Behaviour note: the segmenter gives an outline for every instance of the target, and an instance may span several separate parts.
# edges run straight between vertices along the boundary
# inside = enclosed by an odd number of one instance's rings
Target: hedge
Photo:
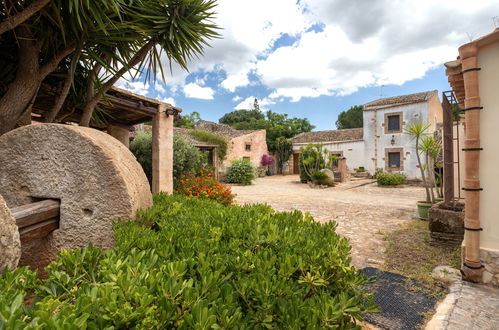
[[[140,213],[137,222],[115,223],[116,247],[110,251],[90,246],[79,250],[60,252],[58,260],[47,267],[48,279],[36,279],[33,272],[24,267],[0,276],[0,328],[76,329],[129,328],[231,329],[235,328],[316,329],[328,327],[345,329],[355,327],[365,312],[373,311],[372,298],[362,287],[368,281],[350,263],[350,247],[347,240],[335,233],[336,223],[322,224],[297,211],[290,213],[276,212],[266,206],[224,206],[216,202],[177,195],[156,195],[154,207]]]
[[[398,173],[393,173],[387,172],[389,173],[378,173],[376,174],[376,178],[378,185],[398,185],[406,183],[406,177],[404,174]]]

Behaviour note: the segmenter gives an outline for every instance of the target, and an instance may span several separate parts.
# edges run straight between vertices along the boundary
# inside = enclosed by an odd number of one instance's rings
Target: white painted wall
[[[403,148],[404,166],[403,172],[410,178],[421,178],[420,171],[418,167],[416,152],[414,142],[409,135],[403,132],[399,133],[391,133],[385,134],[385,130],[383,126],[385,114],[390,113],[399,112],[403,112],[403,128],[417,121],[422,121],[428,124],[428,103],[426,102],[412,104],[375,110],[366,110],[363,115],[365,148],[366,168],[369,172],[374,173],[377,168],[382,168],[385,172],[385,148]],[[391,145],[392,135],[395,141],[394,145]]]
[[[488,249],[499,250],[499,178],[498,174],[499,164],[499,131],[498,127],[499,119],[499,95],[498,91],[499,81],[499,41],[479,49],[478,58],[478,65],[481,69],[478,74],[481,105],[484,109],[480,111],[480,136],[481,146],[484,150],[480,152],[480,184],[483,190],[480,194],[480,219],[483,230],[481,233],[481,247]]]
[[[353,170],[359,167],[366,167],[367,163],[364,156],[364,141],[360,140],[361,141],[341,142],[337,143],[323,142],[322,143],[325,149],[331,152],[336,151],[343,151],[343,156],[348,160],[346,161],[348,169]],[[309,143],[293,143],[293,151],[299,151],[301,146],[302,147],[306,146]]]

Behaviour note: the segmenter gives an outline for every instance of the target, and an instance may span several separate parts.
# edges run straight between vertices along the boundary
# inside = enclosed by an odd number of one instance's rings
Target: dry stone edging
[[[21,248],[22,253],[19,265],[28,265],[40,268],[54,259],[59,249],[71,249],[84,247],[90,243],[107,248],[113,246],[112,231],[112,222],[118,220],[129,220],[134,218],[138,209],[146,208],[152,205],[152,197],[147,179],[142,169],[131,152],[117,140],[102,132],[90,128],[56,124],[41,124],[25,126],[7,133],[0,137],[0,193],[4,198],[9,208],[31,203],[37,199],[50,198],[61,200],[59,228],[44,238],[24,244]]]

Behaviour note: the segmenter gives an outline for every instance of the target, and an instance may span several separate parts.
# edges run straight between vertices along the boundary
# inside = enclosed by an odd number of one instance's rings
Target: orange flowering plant
[[[175,193],[193,197],[197,197],[203,199],[210,199],[218,202],[224,205],[231,205],[236,194],[232,194],[231,189],[218,182],[214,177],[213,172],[208,169],[201,169],[197,175],[191,174],[185,175],[181,175],[181,177],[176,184]]]

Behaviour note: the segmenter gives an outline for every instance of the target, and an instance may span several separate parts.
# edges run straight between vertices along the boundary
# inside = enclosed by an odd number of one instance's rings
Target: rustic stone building
[[[290,161],[290,173],[298,173],[297,168],[300,148],[310,143],[322,143],[329,153],[345,157],[347,166],[351,170],[361,167],[372,174],[379,168],[386,172],[403,172],[410,178],[420,178],[420,171],[417,165],[416,151],[414,146],[414,142],[409,135],[404,133],[404,128],[417,121],[430,124],[427,133],[433,133],[438,129],[442,120],[442,107],[436,90],[419,93],[379,99],[365,104],[363,114],[363,128],[336,130],[302,133],[291,139],[294,153]]]
[[[256,167],[260,166],[260,163],[263,155],[268,153],[266,141],[266,130],[236,130],[225,124],[218,124],[213,122],[201,120],[195,124],[195,129],[205,130],[224,137],[228,140],[228,150],[225,159],[221,165],[221,170],[223,170],[231,164],[231,162],[237,159],[248,159]]]

